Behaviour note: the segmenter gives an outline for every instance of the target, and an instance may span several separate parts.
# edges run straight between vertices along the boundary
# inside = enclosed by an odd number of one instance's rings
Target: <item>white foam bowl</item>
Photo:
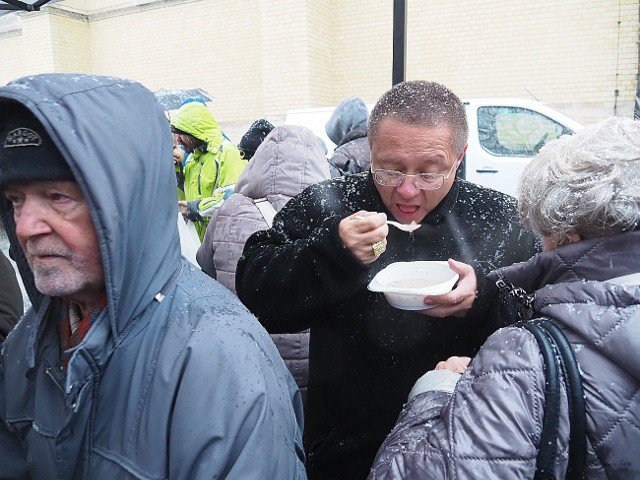
[[[446,261],[415,261],[413,262],[400,262],[392,263],[376,274],[367,287],[370,291],[383,293],[388,303],[394,307],[405,310],[424,310],[437,306],[424,304],[424,296],[442,294],[450,292],[460,276],[451,269]]]

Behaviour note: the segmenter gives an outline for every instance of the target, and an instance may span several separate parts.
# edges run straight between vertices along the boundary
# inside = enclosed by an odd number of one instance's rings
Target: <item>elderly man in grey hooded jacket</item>
[[[88,75],[47,74],[21,79],[0,88],[0,181],[4,195],[0,212],[33,306],[4,342],[0,362],[0,478],[67,479],[290,479],[305,478],[301,445],[302,406],[298,389],[265,330],[231,293],[181,257],[177,227],[175,179],[171,162],[172,142],[166,116],[151,92],[136,82]]]
[[[520,181],[519,208],[524,225],[543,236],[545,250],[530,260],[495,271],[489,276],[528,293],[532,302],[530,316],[549,319],[563,331],[573,348],[582,380],[586,411],[586,445],[584,471],[573,471],[573,478],[598,479],[640,479],[640,393],[640,122],[614,116],[571,137],[566,136],[547,144],[525,170]],[[370,479],[529,479],[534,478],[545,407],[545,367],[537,342],[525,328],[507,327],[490,336],[467,369],[462,358],[451,358],[418,380],[397,423],[379,451],[370,474]],[[564,381],[561,388],[557,449],[553,470],[542,478],[564,478],[568,468],[569,418]]]

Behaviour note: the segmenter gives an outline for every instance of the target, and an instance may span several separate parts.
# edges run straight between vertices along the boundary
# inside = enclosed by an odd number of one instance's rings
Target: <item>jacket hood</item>
[[[191,102],[180,107],[171,121],[172,126],[207,143],[207,151],[217,153],[223,141],[222,131],[217,121],[206,106],[198,102]]]
[[[325,130],[330,140],[337,145],[340,144],[341,141],[350,131],[367,124],[369,113],[366,105],[363,100],[358,97],[352,96],[344,99],[337,105],[325,126]]]
[[[28,109],[42,124],[68,164],[88,203],[97,233],[103,262],[111,332],[116,343],[129,322],[143,311],[178,269],[180,264],[180,250],[176,219],[176,193],[172,159],[172,138],[165,114],[152,93],[140,84],[123,79],[77,74],[46,74],[17,79],[0,89],[0,129],[16,102]],[[10,204],[4,199],[0,205],[0,214],[11,243],[12,254],[17,263],[35,310],[39,309],[44,298],[35,288],[32,274],[15,234],[15,224]]]
[[[367,135],[368,137],[367,126],[368,125],[364,124],[348,132],[337,145],[338,148],[359,139],[365,139],[364,143],[368,149],[369,145]]]
[[[289,125],[277,127],[269,134],[258,148],[255,154],[244,170],[236,184],[235,191],[254,199],[278,194],[290,197],[295,196],[308,186],[323,180],[330,178],[329,167],[321,142],[315,134],[306,127]]]
[[[528,261],[503,268],[489,274],[489,279],[496,280],[501,276],[528,293],[534,293],[533,312],[552,318],[581,335],[584,339],[597,338],[594,347],[636,378],[640,380],[640,338],[637,333],[640,316],[640,285],[624,287],[607,281],[611,279],[640,272],[640,230],[616,235],[584,240],[540,253]]]

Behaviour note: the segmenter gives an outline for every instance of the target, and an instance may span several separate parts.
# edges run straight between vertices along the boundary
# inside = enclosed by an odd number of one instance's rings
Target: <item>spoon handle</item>
[[[389,220],[387,220],[387,224],[392,225],[397,228],[403,231],[408,232],[412,232],[417,229],[420,228],[421,224],[416,224],[418,223],[413,222],[410,224],[403,224],[395,221]]]

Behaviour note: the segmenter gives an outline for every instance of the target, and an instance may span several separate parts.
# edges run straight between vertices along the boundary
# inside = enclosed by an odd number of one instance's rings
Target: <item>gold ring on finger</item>
[[[372,247],[374,255],[377,258],[383,253],[386,251],[386,245],[383,241],[379,241],[374,243],[373,243]]]

